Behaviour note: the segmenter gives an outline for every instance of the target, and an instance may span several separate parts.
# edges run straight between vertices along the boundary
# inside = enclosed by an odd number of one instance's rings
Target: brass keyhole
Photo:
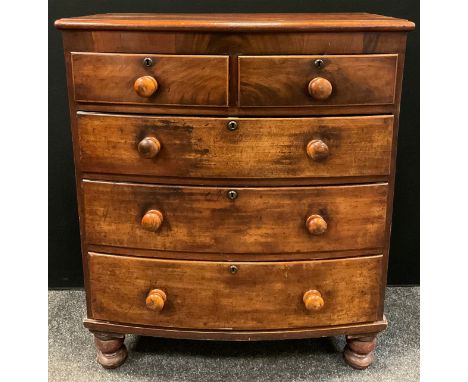
[[[233,274],[237,273],[238,271],[238,267],[235,265],[230,265],[229,268],[230,273]]]

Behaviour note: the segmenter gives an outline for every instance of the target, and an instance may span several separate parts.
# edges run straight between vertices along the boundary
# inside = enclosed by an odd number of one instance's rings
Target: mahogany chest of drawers
[[[371,364],[377,336],[387,325],[383,312],[389,247],[399,108],[407,32],[415,27],[410,21],[362,13],[353,14],[108,14],[57,20],[56,27],[62,29],[67,72],[87,303],[85,326],[94,333],[99,362],[105,367],[118,367],[128,355],[123,341],[125,333],[176,338],[231,340],[261,340],[346,335],[345,361],[359,369]]]

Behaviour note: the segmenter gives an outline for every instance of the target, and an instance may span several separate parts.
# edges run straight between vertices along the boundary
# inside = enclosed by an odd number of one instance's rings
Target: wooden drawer
[[[322,106],[375,105],[393,104],[395,100],[397,57],[395,53],[384,55],[362,55],[290,56],[242,56],[238,58],[239,72],[239,102],[241,107],[268,106]],[[321,60],[322,64],[317,68],[316,60]]]
[[[83,181],[85,233],[87,242],[95,245],[175,251],[225,253],[279,253],[369,249],[382,248],[384,244],[386,209],[388,188],[387,184],[375,184],[359,186],[298,187],[264,188],[237,188],[234,195],[229,188],[213,187],[190,187]],[[312,233],[306,226],[307,220]]]
[[[131,104],[211,106],[226,106],[228,102],[228,56],[149,55],[137,54],[72,53],[71,58],[75,101],[84,102]],[[149,67],[145,67],[143,60],[147,57],[151,59],[153,64]],[[135,82],[140,79],[139,91],[141,95],[137,94]],[[153,77],[156,81],[157,87],[149,81],[148,76]]]
[[[91,319],[164,327],[231,330],[238,329],[278,329],[337,325],[380,320],[378,312],[381,299],[382,256],[364,257],[346,259],[299,262],[243,262],[234,264],[223,262],[172,261],[114,256],[90,253],[88,258]],[[149,309],[146,304],[148,293],[157,288],[165,293],[165,302],[161,292],[152,294],[155,298],[148,302],[150,307],[163,309],[159,311]],[[304,302],[304,294],[311,290],[318,291],[307,294]]]
[[[278,118],[244,119],[125,116],[85,113],[78,113],[78,130],[81,167],[84,172],[151,176],[176,178],[255,179],[263,178],[280,179],[344,177],[389,175],[393,130],[393,116],[310,118]],[[227,128],[236,123],[234,131]]]

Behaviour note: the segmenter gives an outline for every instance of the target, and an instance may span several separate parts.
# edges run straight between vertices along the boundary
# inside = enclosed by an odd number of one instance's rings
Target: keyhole
[[[236,121],[230,121],[227,126],[228,130],[233,131],[237,129],[238,125]]]
[[[322,68],[324,65],[324,61],[322,59],[318,59],[314,61],[314,65],[318,68]]]
[[[233,200],[237,198],[238,194],[236,191],[232,190],[231,190],[229,191],[228,191],[227,195],[230,200]]]
[[[233,274],[237,273],[238,269],[238,267],[234,265],[230,265],[229,268],[230,273]]]
[[[144,57],[143,64],[147,67],[149,67],[153,65],[153,60],[151,58],[147,57],[145,59]]]

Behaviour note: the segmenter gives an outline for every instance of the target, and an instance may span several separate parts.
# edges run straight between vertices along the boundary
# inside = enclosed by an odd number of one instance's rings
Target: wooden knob
[[[138,147],[138,152],[145,158],[152,158],[156,156],[159,152],[161,148],[161,145],[158,139],[154,137],[146,137],[139,142]]]
[[[320,235],[324,233],[327,229],[327,224],[325,220],[319,215],[310,215],[306,222],[306,226],[309,232],[313,235]]]
[[[151,96],[156,92],[158,88],[158,84],[155,78],[151,76],[144,76],[137,79],[134,84],[134,89],[137,94],[142,97],[146,97],[147,98]]]
[[[141,224],[142,228],[149,231],[154,232],[158,230],[162,224],[163,222],[163,216],[161,212],[157,210],[150,210],[142,217]]]
[[[164,308],[165,300],[166,302],[167,297],[165,292],[159,289],[152,289],[148,294],[145,301],[146,303],[146,307],[151,310],[159,312],[160,311]]]
[[[303,301],[306,309],[310,311],[317,311],[322,309],[324,305],[324,301],[320,292],[316,290],[310,290],[306,292],[305,292],[303,296]]]
[[[332,84],[327,79],[320,77],[316,77],[309,82],[308,89],[310,95],[314,98],[318,100],[324,100],[328,98],[331,94],[332,92]]]
[[[317,139],[309,142],[306,149],[307,153],[308,156],[312,159],[316,161],[322,160],[327,158],[329,154],[329,149],[326,143],[325,143],[321,140]]]

